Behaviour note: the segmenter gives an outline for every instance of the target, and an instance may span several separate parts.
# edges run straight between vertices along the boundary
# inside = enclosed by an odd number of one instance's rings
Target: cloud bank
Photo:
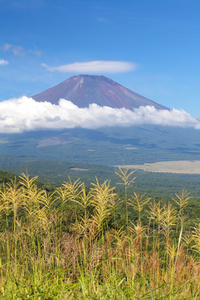
[[[136,68],[136,64],[130,62],[118,61],[103,61],[99,60],[101,61],[78,62],[74,62],[76,63],[63,65],[56,67],[51,67],[43,63],[42,66],[46,68],[46,69],[50,71],[69,72],[77,73],[92,74],[113,73],[120,73],[130,71],[135,69]]]
[[[165,110],[158,110],[150,106],[142,106],[132,111],[124,108],[119,109],[107,107],[101,107],[96,104],[92,104],[88,107],[84,108],[79,108],[71,102],[60,98],[59,105],[52,104],[49,102],[37,102],[31,98],[25,97],[7,100],[0,103],[0,133],[18,133],[28,131],[43,129],[54,129],[54,130],[79,127],[83,128],[94,129],[106,126],[127,126],[147,124],[155,124],[165,126],[192,127],[196,129],[200,129],[200,121],[199,121],[183,110],[172,109],[171,111]]]

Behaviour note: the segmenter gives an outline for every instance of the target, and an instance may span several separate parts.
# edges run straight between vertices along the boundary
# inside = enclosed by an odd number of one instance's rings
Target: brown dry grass
[[[157,172],[168,173],[187,174],[200,174],[200,161],[160,161],[162,162],[149,163],[145,163],[142,165],[125,165],[124,167],[128,168],[129,169],[139,169],[150,172]]]

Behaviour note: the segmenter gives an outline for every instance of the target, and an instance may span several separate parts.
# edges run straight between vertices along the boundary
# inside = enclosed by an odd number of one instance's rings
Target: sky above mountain
[[[199,36],[200,28],[200,0],[140,0],[108,0],[76,0],[70,1],[66,0],[0,0],[0,23],[1,27],[0,42],[0,102],[13,98],[19,98],[24,95],[28,96],[39,93],[61,82],[74,75],[85,74],[93,74],[104,75],[121,84],[135,92],[140,94],[167,107],[178,109],[183,109],[194,116],[200,116],[200,40]]]

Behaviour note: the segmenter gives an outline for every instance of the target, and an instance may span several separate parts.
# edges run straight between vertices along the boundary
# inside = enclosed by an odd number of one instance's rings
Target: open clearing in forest
[[[170,173],[189,174],[200,174],[200,161],[160,161],[162,162],[149,163],[145,163],[142,165],[127,165],[125,166],[131,169],[140,169],[145,171],[154,172]]]

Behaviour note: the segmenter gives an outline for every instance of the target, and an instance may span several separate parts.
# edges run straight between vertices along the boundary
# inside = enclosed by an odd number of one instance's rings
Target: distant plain
[[[151,163],[146,163],[138,165],[127,165],[125,166],[131,169],[139,169],[144,171],[155,172],[167,173],[186,174],[200,174],[200,161],[163,161],[159,162]]]

